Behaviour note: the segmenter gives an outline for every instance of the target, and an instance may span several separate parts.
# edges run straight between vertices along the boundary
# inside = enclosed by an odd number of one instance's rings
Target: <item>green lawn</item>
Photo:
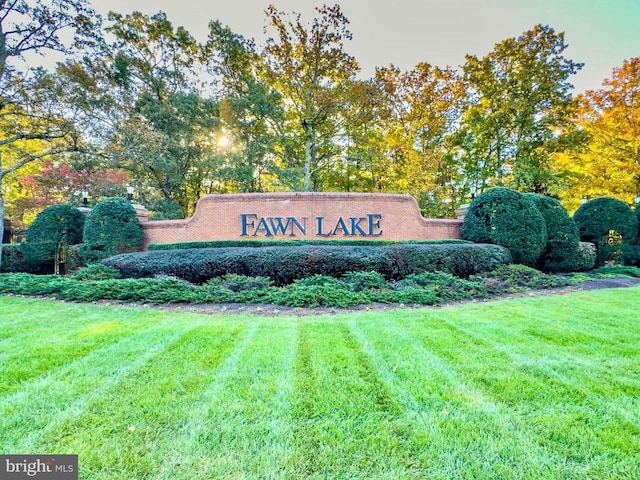
[[[434,309],[405,309],[306,317],[212,316],[138,308],[94,306],[15,297],[0,297],[0,454],[41,453],[78,454],[82,479],[196,479],[241,478],[494,479],[574,479],[640,478],[640,288],[592,291],[560,296],[523,298]]]

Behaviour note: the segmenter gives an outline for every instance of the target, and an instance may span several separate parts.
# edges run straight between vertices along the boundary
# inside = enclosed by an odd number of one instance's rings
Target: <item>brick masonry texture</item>
[[[461,219],[427,219],[421,215],[416,201],[412,196],[396,194],[289,192],[282,193],[236,194],[206,195],[198,201],[194,214],[190,219],[180,220],[142,221],[145,250],[150,243],[168,243],[194,241],[227,240],[289,239],[362,239],[396,240],[461,239]]]

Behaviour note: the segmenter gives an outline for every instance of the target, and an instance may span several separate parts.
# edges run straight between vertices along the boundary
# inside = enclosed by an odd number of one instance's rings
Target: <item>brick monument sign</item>
[[[194,214],[191,218],[182,220],[147,221],[139,215],[144,233],[144,244],[146,249],[150,243],[166,243],[219,240],[296,239],[328,239],[411,240],[434,239],[459,239],[462,221],[454,219],[427,219],[421,215],[416,201],[412,196],[394,194],[293,192],[289,193],[263,193],[207,195],[198,200]]]

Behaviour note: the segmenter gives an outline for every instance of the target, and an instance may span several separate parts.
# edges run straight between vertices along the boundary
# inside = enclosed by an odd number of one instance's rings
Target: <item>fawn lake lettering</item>
[[[362,216],[339,217],[331,220],[323,216],[317,216],[312,218],[287,216],[264,217],[254,213],[240,214],[241,224],[241,237],[269,237],[286,236],[290,237],[309,236],[334,237],[338,236],[349,237],[378,237],[383,235],[382,224],[383,214],[366,214]]]

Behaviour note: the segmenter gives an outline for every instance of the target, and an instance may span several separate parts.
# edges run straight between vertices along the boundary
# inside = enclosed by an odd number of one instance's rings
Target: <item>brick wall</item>
[[[190,219],[180,220],[148,221],[139,215],[144,232],[144,243],[145,249],[151,243],[166,243],[213,240],[300,239],[371,239],[392,240],[459,239],[462,221],[458,219],[427,219],[420,214],[416,199],[407,195],[355,193],[303,193],[232,194],[203,196],[198,202],[194,214]]]

